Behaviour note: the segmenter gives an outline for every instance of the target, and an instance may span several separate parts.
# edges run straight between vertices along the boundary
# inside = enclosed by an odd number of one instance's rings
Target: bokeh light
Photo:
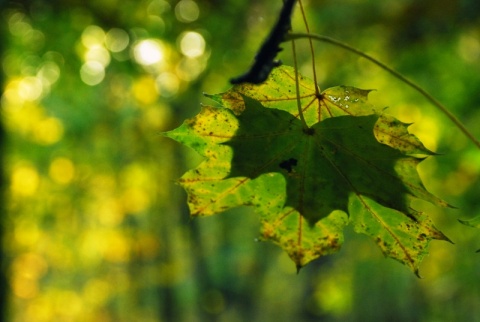
[[[145,76],[137,80],[132,87],[132,91],[135,99],[143,105],[147,105],[152,104],[157,100],[158,94],[155,88],[155,79],[149,76]]]
[[[178,20],[182,22],[189,23],[196,21],[199,18],[200,12],[199,8],[196,2],[192,0],[180,0],[175,7],[175,14]]]
[[[28,20],[25,14],[21,12],[16,12],[12,14],[8,20],[8,26],[11,33],[15,36],[22,37],[26,34],[32,30],[32,28],[28,21]]]
[[[165,54],[165,50],[161,42],[157,40],[150,39],[146,39],[139,42],[134,46],[134,57],[136,61],[140,64],[145,65],[152,65],[157,64],[163,61]]]
[[[18,96],[24,101],[33,101],[37,100],[41,97],[43,88],[42,83],[39,78],[35,77],[25,77],[19,82],[18,91]]]
[[[35,194],[40,184],[40,177],[35,167],[31,165],[24,164],[19,164],[13,168],[13,169],[10,181],[10,189],[14,195],[25,196],[31,196]]]
[[[177,64],[176,72],[179,78],[183,80],[188,82],[193,81],[204,71],[207,65],[207,61],[203,59],[198,59],[184,58]]]
[[[87,61],[94,61],[100,63],[104,68],[108,66],[110,62],[110,55],[107,49],[101,45],[94,45],[90,47],[89,47],[84,56],[84,60]]]
[[[101,28],[97,26],[93,25],[89,25],[91,26],[86,27],[83,32],[81,36],[81,41],[84,46],[88,48],[94,47],[96,46],[103,45],[104,42],[106,37],[105,31]]]
[[[37,77],[42,80],[42,83],[46,83],[50,85],[54,84],[59,79],[60,75],[60,69],[58,65],[55,62],[51,61],[45,61],[41,66],[37,74]]]
[[[33,130],[33,137],[36,142],[43,145],[50,145],[56,143],[61,140],[64,132],[64,127],[62,121],[55,117],[47,117],[42,119],[34,125]]]
[[[125,30],[117,28],[112,28],[107,32],[105,40],[105,44],[108,50],[109,50],[115,53],[120,52],[126,49],[129,44],[130,39],[128,34]]]
[[[341,84],[378,89],[368,97],[375,106],[390,106],[384,112],[397,114],[429,148],[443,154],[425,159],[418,169],[428,188],[460,209],[443,209],[421,203],[419,209],[433,218],[434,224],[456,243],[446,246],[434,240],[421,268],[422,281],[399,263],[384,259],[378,247],[369,238],[345,231],[346,242],[338,254],[327,256],[297,272],[289,257],[271,244],[252,242],[258,235],[258,217],[247,207],[226,211],[223,215],[190,221],[184,192],[175,184],[184,172],[202,163],[203,157],[161,135],[196,115],[202,103],[218,106],[216,102],[203,98],[201,92],[220,93],[230,88],[229,78],[246,71],[282,3],[236,1],[160,0],[133,1],[91,0],[57,6],[46,0],[17,3],[11,1],[0,10],[5,26],[0,31],[2,42],[1,65],[4,80],[0,99],[4,137],[3,264],[7,282],[0,285],[7,300],[1,305],[7,321],[18,322],[90,321],[94,322],[225,321],[385,321],[393,319],[404,321],[468,321],[479,315],[478,259],[473,255],[479,247],[478,230],[461,227],[456,219],[478,215],[480,154],[454,127],[418,96],[369,62],[331,46],[315,45],[318,82],[322,88]],[[424,1],[354,1],[342,2],[303,1],[311,31],[334,36],[385,61],[433,93],[477,135],[480,117],[478,96],[480,63],[479,11],[475,0],[442,2],[439,9]],[[298,41],[297,59],[302,73],[312,74],[307,41]],[[294,63],[289,45],[278,56],[286,66]],[[294,31],[305,31],[299,10],[292,21]]]
[[[164,0],[151,0],[148,5],[147,7],[147,11],[150,16],[154,15],[155,16],[160,17],[171,10],[171,5],[168,1]]]
[[[26,219],[22,219],[17,222],[13,233],[13,237],[18,245],[22,247],[31,247],[36,245],[42,236],[42,231],[36,222],[32,222],[31,220]]]
[[[33,252],[29,252],[21,255],[16,258],[12,265],[12,268],[14,273],[12,277],[12,288],[15,295],[22,299],[31,299],[38,296],[40,290],[39,285],[40,281],[39,280],[47,271],[48,265],[44,258]]]
[[[179,41],[181,52],[186,56],[190,58],[195,58],[200,56],[204,54],[205,50],[205,46],[206,44],[204,39],[201,34],[191,31],[183,34],[179,37]]]
[[[179,90],[180,86],[180,81],[177,76],[178,75],[168,72],[164,72],[157,77],[156,82],[156,88],[159,94],[164,97],[171,97],[175,95]]]
[[[102,82],[105,76],[105,69],[103,64],[97,61],[86,61],[82,66],[80,70],[80,76],[83,82],[88,85],[93,86],[98,84]]]
[[[479,38],[472,33],[465,33],[460,37],[458,45],[458,51],[461,57],[466,61],[470,63],[474,63],[480,61],[480,42]]]
[[[73,163],[70,159],[62,157],[58,157],[53,160],[50,165],[49,170],[49,174],[52,179],[57,183],[64,185],[68,184],[74,179],[75,173],[75,167]]]

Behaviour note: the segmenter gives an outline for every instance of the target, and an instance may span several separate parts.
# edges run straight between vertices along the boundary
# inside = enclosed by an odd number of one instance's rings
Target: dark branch
[[[255,61],[248,72],[229,81],[233,84],[248,83],[259,84],[265,81],[274,67],[278,66],[282,63],[275,59],[278,52],[282,50],[280,44],[285,40],[285,36],[291,28],[291,16],[296,0],[286,0],[283,5],[279,18],[277,22],[266,39],[255,57]]]

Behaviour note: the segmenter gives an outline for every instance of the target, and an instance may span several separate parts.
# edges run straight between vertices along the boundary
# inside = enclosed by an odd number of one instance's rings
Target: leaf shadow
[[[354,194],[358,196],[366,196],[386,207],[397,210],[408,216],[412,213],[409,207],[409,197],[416,195],[416,191],[424,188],[420,183],[407,184],[403,180],[403,174],[411,176],[421,159],[406,155],[387,145],[379,143],[374,135],[374,127],[379,117],[377,114],[362,116],[352,116],[348,115],[329,118],[315,124],[307,131],[302,127],[301,122],[290,113],[273,108],[265,108],[260,102],[245,96],[245,110],[238,116],[239,126],[234,136],[224,144],[230,146],[233,151],[231,169],[228,177],[246,177],[254,179],[265,173],[280,173],[284,176],[286,183],[285,207],[293,207],[312,225],[336,210],[348,213],[350,196]],[[269,194],[260,190],[257,194]]]

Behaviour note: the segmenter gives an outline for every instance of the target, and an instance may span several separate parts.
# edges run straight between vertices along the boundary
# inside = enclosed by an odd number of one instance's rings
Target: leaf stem
[[[301,105],[300,97],[299,80],[298,66],[296,52],[295,40],[291,39],[293,56],[294,64],[295,76],[296,92],[297,106],[300,119],[302,123],[304,130],[306,130],[309,128],[304,117]]]
[[[480,141],[476,139],[470,131],[441,103],[425,90],[402,75],[381,62],[365,53],[346,44],[332,38],[316,34],[302,33],[292,33],[287,36],[287,40],[292,40],[304,38],[313,39],[324,42],[329,43],[347,50],[356,54],[372,62],[388,72],[418,92],[423,96],[447,116],[448,119],[456,125],[461,131],[465,135],[480,149]]]
[[[315,56],[312,38],[309,37],[309,43],[311,55],[312,63],[313,78],[315,85],[315,92],[317,97],[321,96],[320,95],[320,90],[317,79],[316,69]],[[305,13],[302,1],[298,0],[299,3],[301,11],[307,34],[310,34],[310,31],[307,19]]]

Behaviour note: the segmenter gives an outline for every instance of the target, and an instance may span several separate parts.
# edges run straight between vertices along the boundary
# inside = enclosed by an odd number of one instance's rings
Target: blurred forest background
[[[186,170],[202,161],[197,154],[162,136],[161,132],[171,130],[199,111],[200,103],[209,104],[201,92],[216,93],[229,89],[229,78],[245,72],[281,8],[281,0],[34,0],[2,1],[1,13],[1,66],[3,79],[1,101],[4,189],[1,223],[3,233],[1,302],[4,321],[22,322],[71,321],[189,321],[480,321],[480,253],[480,232],[457,222],[480,214],[480,152],[448,120],[418,94],[371,63],[333,46],[319,43],[315,45],[320,88],[346,84],[376,91],[369,95],[375,106],[389,106],[389,112],[405,122],[414,122],[410,129],[431,149],[442,154],[425,160],[418,168],[427,188],[459,209],[440,209],[419,201],[416,207],[432,216],[435,223],[456,245],[434,241],[417,277],[410,270],[393,260],[385,259],[373,241],[347,230],[343,250],[306,266],[298,275],[287,255],[271,243],[256,243],[259,223],[250,209],[244,208],[202,219],[190,220],[184,192],[174,183]],[[314,0],[303,0],[312,32],[337,38],[371,54],[412,79],[443,102],[480,139],[480,2],[476,0]],[[309,77],[312,73],[307,41],[298,42],[301,71]],[[294,31],[305,31],[298,6],[293,21]],[[285,64],[293,64],[288,44],[280,56]]]

